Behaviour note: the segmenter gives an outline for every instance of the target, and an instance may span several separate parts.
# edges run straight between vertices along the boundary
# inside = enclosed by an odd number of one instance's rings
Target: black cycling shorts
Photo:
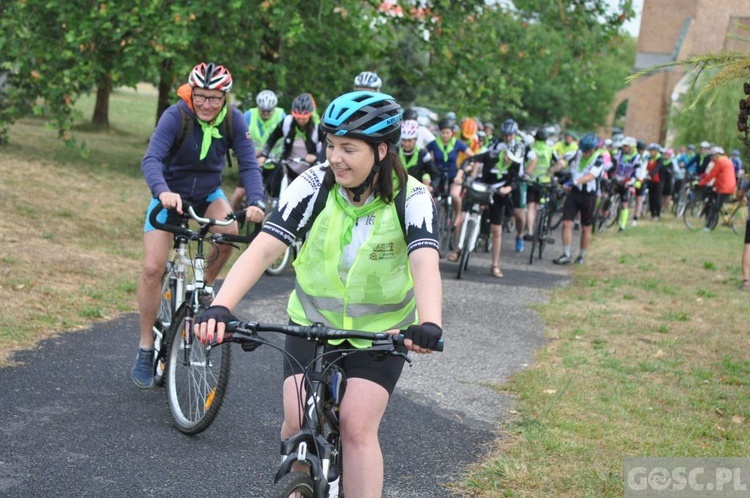
[[[563,209],[563,221],[573,221],[580,211],[581,226],[592,226],[595,211],[597,196],[593,193],[587,193],[576,190],[571,190],[567,195]]]
[[[347,341],[340,345],[330,347],[335,351],[328,354],[328,360],[338,359],[337,363],[344,371],[347,379],[356,378],[366,379],[383,387],[391,395],[401,374],[405,361],[402,357],[378,355],[376,353],[364,352],[349,354],[342,357],[340,350],[350,351],[354,349]],[[284,379],[296,374],[302,374],[304,368],[313,360],[314,348],[314,343],[303,338],[285,336],[285,350],[295,358],[297,362],[284,361]],[[402,347],[401,351],[408,351]]]
[[[744,243],[746,244],[750,244],[750,220],[747,220],[746,223],[745,234],[745,238]]]

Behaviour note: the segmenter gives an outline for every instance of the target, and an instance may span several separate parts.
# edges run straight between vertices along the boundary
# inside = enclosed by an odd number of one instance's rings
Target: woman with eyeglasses
[[[148,221],[150,212],[159,206],[182,213],[182,200],[188,200],[200,215],[223,220],[231,210],[229,203],[221,188],[227,153],[230,146],[236,155],[241,181],[246,190],[248,203],[247,218],[255,222],[262,221],[264,214],[264,191],[254,148],[242,112],[227,103],[227,93],[232,89],[232,76],[225,67],[211,63],[200,63],[191,70],[188,80],[177,92],[181,100],[167,109],[160,118],[142,161],[142,171],[153,197],[147,209],[144,230],[144,261],[137,292],[140,317],[140,342],[137,357],[131,373],[133,380],[138,387],[146,389],[153,387],[153,373],[152,362],[154,351],[152,326],[155,321],[160,301],[161,278],[172,246],[173,234],[155,229]],[[216,261],[206,269],[205,278],[208,285],[212,285],[231,253],[232,247],[225,245],[219,247]],[[237,234],[238,229],[235,223],[226,227],[213,227],[214,231]],[[166,222],[167,211],[163,211],[161,222]]]

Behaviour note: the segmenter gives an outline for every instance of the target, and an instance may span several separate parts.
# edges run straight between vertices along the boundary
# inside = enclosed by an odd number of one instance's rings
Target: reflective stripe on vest
[[[320,322],[330,327],[376,332],[404,328],[417,322],[416,302],[408,260],[406,243],[395,206],[392,202],[374,212],[371,232],[360,248],[354,261],[343,281],[339,269],[343,251],[342,243],[345,213],[332,196],[339,195],[338,186],[330,190],[325,207],[317,217],[294,265],[297,277],[294,291],[290,296],[287,310],[292,321],[305,325]],[[367,347],[370,341],[348,340],[356,347]],[[343,341],[328,341],[335,345]]]

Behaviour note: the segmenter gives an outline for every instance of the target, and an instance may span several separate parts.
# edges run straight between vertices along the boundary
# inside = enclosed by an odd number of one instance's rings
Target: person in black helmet
[[[195,333],[203,340],[223,340],[225,324],[235,318],[230,313],[265,270],[295,238],[308,236],[295,263],[296,284],[287,306],[291,322],[304,325],[320,322],[331,327],[377,332],[406,328],[406,348],[419,354],[434,351],[442,335],[442,299],[438,252],[436,210],[426,186],[408,175],[393,148],[401,135],[401,109],[391,96],[372,92],[352,92],[338,97],[327,107],[320,125],[326,135],[327,163],[310,168],[291,184],[259,234],[230,271],[211,307],[196,318]],[[370,355],[349,353],[337,363],[345,371],[347,386],[340,409],[343,455],[343,485],[348,496],[380,497],[383,489],[383,460],[377,431],[405,360],[391,355],[381,359]],[[285,361],[284,374],[284,419],[282,439],[299,431],[300,409],[295,381],[299,386],[301,368]],[[312,354],[310,341],[287,337],[285,347],[304,367]],[[364,347],[368,341],[329,341],[334,350]],[[396,203],[403,188],[405,228],[401,226]]]

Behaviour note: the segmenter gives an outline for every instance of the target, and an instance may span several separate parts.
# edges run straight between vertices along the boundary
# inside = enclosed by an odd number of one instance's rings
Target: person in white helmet
[[[368,71],[363,71],[354,78],[354,91],[371,91],[380,92],[382,85],[382,80],[376,73]]]

